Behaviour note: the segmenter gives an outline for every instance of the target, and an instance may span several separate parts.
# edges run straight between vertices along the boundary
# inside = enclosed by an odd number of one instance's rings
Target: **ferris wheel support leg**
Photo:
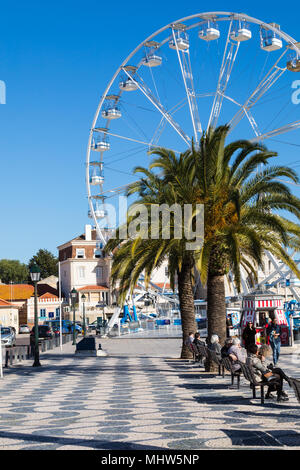
[[[176,46],[176,50],[182,76],[187,97],[191,118],[193,126],[195,141],[198,142],[198,133],[202,133],[202,128],[199,117],[198,109],[194,87],[194,83],[191,65],[189,51],[179,51],[177,41],[175,35],[174,29],[172,29],[173,41]],[[189,58],[188,63],[185,58],[185,54],[187,54]]]
[[[221,66],[218,81],[217,88],[214,99],[213,105],[212,107],[208,124],[207,128],[211,127],[215,128],[217,125],[218,119],[220,115],[222,105],[224,96],[230,79],[231,74],[236,58],[239,48],[240,44],[239,42],[233,43],[230,41],[230,37],[232,25],[232,20],[230,24],[226,42]]]
[[[285,54],[286,54],[287,50],[285,50],[280,56],[275,63],[270,69],[255,89],[241,107],[239,111],[232,118],[229,123],[230,127],[230,130],[233,130],[242,119],[245,115],[245,110],[249,111],[260,99],[277,81],[283,74],[287,69],[278,67],[278,64]]]

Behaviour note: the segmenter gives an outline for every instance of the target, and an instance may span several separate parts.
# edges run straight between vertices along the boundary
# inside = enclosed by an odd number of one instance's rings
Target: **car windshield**
[[[1,335],[6,335],[11,333],[11,330],[8,328],[1,328]]]

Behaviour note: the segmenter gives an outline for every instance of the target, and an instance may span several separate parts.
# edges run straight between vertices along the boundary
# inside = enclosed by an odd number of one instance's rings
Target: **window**
[[[169,275],[168,267],[165,267],[165,276],[168,277]]]
[[[83,267],[79,267],[78,270],[78,277],[80,278],[84,278],[85,276],[85,268]]]
[[[102,279],[103,277],[103,267],[99,266],[97,267],[96,268],[96,275],[97,279]]]
[[[60,307],[56,308],[56,318],[59,318],[60,316],[60,308],[58,308]]]
[[[49,319],[52,318],[54,318],[54,312],[49,312]]]
[[[102,258],[102,252],[99,248],[95,248],[97,249],[94,249],[94,258]]]
[[[40,318],[46,318],[46,309],[42,308],[44,309],[40,309]]]
[[[79,249],[76,249],[76,258],[81,258],[81,259],[85,258],[85,249],[81,248],[77,248]]]

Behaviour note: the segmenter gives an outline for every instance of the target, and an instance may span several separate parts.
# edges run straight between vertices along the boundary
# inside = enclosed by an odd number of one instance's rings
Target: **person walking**
[[[255,340],[256,331],[255,326],[254,328],[253,322],[248,322],[246,327],[243,332],[242,337],[244,341],[245,347],[246,350],[248,351],[250,345],[252,344],[256,344],[256,338]]]
[[[275,366],[277,362],[278,362],[280,353],[281,340],[280,335],[281,337],[281,327],[278,323],[276,318],[274,318],[271,323],[268,327],[267,330],[267,334],[269,337],[270,346],[271,346],[273,353],[273,362]]]

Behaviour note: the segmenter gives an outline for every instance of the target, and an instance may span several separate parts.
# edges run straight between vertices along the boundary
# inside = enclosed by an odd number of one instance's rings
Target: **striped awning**
[[[278,324],[283,325],[288,325],[287,320],[283,310],[275,310],[274,314],[275,313]]]

